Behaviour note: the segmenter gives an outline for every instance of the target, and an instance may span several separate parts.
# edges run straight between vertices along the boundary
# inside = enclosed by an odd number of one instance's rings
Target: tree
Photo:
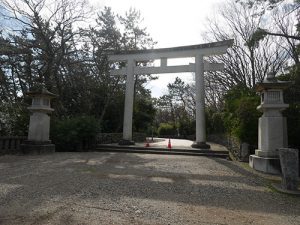
[[[61,89],[62,85],[60,77],[63,61],[68,57],[74,56],[75,45],[72,45],[76,34],[73,29],[72,25],[77,22],[82,20],[84,16],[84,12],[77,9],[85,3],[81,1],[73,2],[65,0],[57,1],[56,4],[48,4],[49,0],[35,0],[31,1],[23,0],[17,0],[13,1],[1,0],[1,18],[9,21],[1,32],[1,44],[0,55],[1,64],[0,68],[1,80],[1,108],[9,108],[10,116],[16,115],[14,122],[16,122],[19,116],[27,113],[25,94],[30,88],[39,83],[44,83],[48,89],[61,95]],[[15,132],[6,130],[7,134]],[[58,112],[60,107],[56,107]],[[5,123],[9,122],[6,118]],[[10,126],[15,128],[15,125]]]
[[[110,66],[107,57],[107,51],[110,50],[117,51],[121,50],[121,32],[117,26],[118,18],[109,7],[105,7],[101,12],[97,14],[96,22],[96,26],[90,27],[82,32],[85,38],[85,61],[89,62],[90,69],[90,73],[93,78],[94,82],[92,86],[92,98],[93,104],[92,113],[96,115],[100,122],[101,127],[106,128],[110,130],[114,128],[107,128],[105,120],[108,119],[112,119],[111,117],[105,118],[108,111],[110,111],[109,107],[113,107],[113,104],[120,104],[119,98],[123,98],[124,84],[125,80],[124,77],[110,76]],[[119,127],[118,123],[115,127]]]
[[[187,135],[194,134],[195,130],[195,125],[193,125],[195,118],[195,98],[194,85],[190,84],[187,84],[178,77],[177,76],[174,82],[168,84],[168,94],[161,96],[157,101],[157,107],[158,109],[156,118],[157,126],[161,123],[163,128],[167,124],[171,124],[175,128],[179,129],[179,133],[183,135]]]
[[[290,56],[294,60],[295,64],[299,64],[299,52],[297,49],[297,43],[300,39],[299,33],[300,27],[299,15],[300,9],[300,0],[295,0],[294,3],[289,3],[282,1],[273,1],[271,2],[267,1],[263,1],[248,5],[251,7],[254,7],[254,5],[262,5],[262,2],[267,2],[268,8],[268,12],[271,16],[264,15],[265,11],[261,12],[268,20],[268,26],[262,24],[262,26],[257,28],[252,37],[251,41],[255,44],[264,39],[265,37],[270,36],[281,37],[287,44],[289,48]],[[270,27],[270,23],[274,25]]]
[[[224,123],[227,133],[238,138],[242,142],[247,142],[252,145],[257,146],[258,128],[258,119],[261,114],[256,108],[259,104],[260,100],[259,96],[251,89],[244,87],[236,86],[226,93],[224,97],[225,106],[223,111],[224,115]]]
[[[83,0],[72,1],[66,0],[55,1],[56,4],[52,4],[47,0],[35,0],[31,1],[21,0],[12,1],[2,0],[2,6],[9,12],[4,16],[16,21],[20,24],[21,30],[20,29],[21,36],[16,34],[10,36],[15,44],[31,50],[33,59],[32,60],[31,73],[35,75],[39,82],[44,82],[46,86],[50,91],[54,91],[61,95],[62,85],[58,76],[60,68],[65,58],[73,54],[76,48],[73,44],[79,31],[73,28],[75,23],[80,22],[85,18],[87,12],[85,11],[86,7],[82,7],[87,3]]]
[[[140,11],[137,10],[133,8],[130,8],[125,14],[125,16],[118,16],[120,22],[124,27],[124,31],[122,34],[122,38],[121,42],[123,46],[124,50],[129,51],[127,50],[147,49],[151,49],[156,43],[150,36],[145,27],[140,27],[143,21]]]
[[[91,15],[88,6],[84,0],[71,1],[67,0],[60,0],[53,2],[49,0],[17,0],[13,1],[1,0],[1,17],[14,22],[6,24],[7,28],[0,33],[0,77],[1,81],[0,86],[1,108],[6,107],[5,113],[1,113],[0,119],[4,125],[8,120],[8,116],[22,114],[27,115],[26,105],[30,103],[25,97],[25,93],[31,88],[40,83],[46,86],[48,90],[59,95],[52,105],[55,109],[53,122],[68,118],[86,115],[94,116],[98,121],[103,131],[115,132],[121,129],[123,117],[123,104],[125,85],[125,79],[121,77],[111,77],[109,71],[112,66],[124,66],[124,62],[119,65],[111,65],[107,59],[107,51],[112,50],[116,51],[125,50],[130,46],[137,49],[146,47],[154,44],[145,28],[140,29],[144,32],[136,33],[136,46],[131,46],[132,36],[124,35],[121,31],[128,32],[132,28],[138,30],[140,26],[141,15],[135,10],[123,17],[124,21],[120,22],[121,17],[115,15],[111,9],[106,7],[97,16],[95,26],[85,26],[89,20],[87,15]],[[151,93],[144,86],[145,82],[149,81],[150,76],[139,77],[136,83],[136,93],[137,97]],[[2,133],[7,133],[12,128],[8,128]],[[126,27],[131,20],[131,27]],[[139,110],[143,114],[143,106]],[[8,127],[17,127],[13,125]]]
[[[154,120],[155,115],[156,111],[152,102],[152,100],[150,97],[146,98],[143,96],[144,97],[139,97],[139,99],[136,99],[136,102],[134,106],[133,119],[134,117],[133,124],[134,130],[137,132],[146,132],[150,130],[149,128],[152,126],[152,123]]]
[[[152,48],[155,43],[146,31],[146,28],[140,28],[142,20],[139,12],[135,9],[131,9],[123,16],[116,16],[109,7],[105,7],[103,11],[97,15],[97,25],[85,31],[85,35],[87,39],[87,46],[90,43],[92,51],[88,55],[92,57],[91,73],[96,80],[102,91],[95,97],[99,98],[102,106],[99,117],[100,123],[107,123],[104,122],[107,112],[111,106],[120,100],[116,98],[124,98],[125,82],[125,77],[116,76],[112,77],[109,72],[110,68],[126,66],[124,63],[110,65],[107,59],[107,52],[110,51],[116,52],[121,51],[135,50],[147,48]],[[135,99],[139,99],[139,96],[143,96],[148,100],[151,92],[145,88],[144,84],[155,78],[150,75],[140,75],[135,77]],[[121,25],[121,27],[117,27],[117,23]],[[122,126],[119,124],[118,128]],[[137,129],[141,129],[138,126]]]
[[[288,133],[289,145],[294,147],[299,148],[300,144],[299,139],[297,136],[300,130],[300,112],[299,108],[300,104],[300,61],[299,63],[300,47],[300,19],[299,15],[300,11],[300,1],[296,0],[292,3],[281,0],[273,1],[269,1],[265,0],[257,3],[259,5],[265,3],[270,6],[268,9],[268,13],[272,12],[272,17],[275,24],[273,27],[259,27],[253,35],[252,41],[257,43],[270,36],[273,37],[279,37],[286,42],[287,49],[291,60],[290,66],[280,75],[279,79],[293,81],[294,83],[285,93],[285,101],[291,105],[284,113],[287,118],[288,126]],[[255,4],[251,4],[248,6],[254,8]],[[263,15],[266,12],[262,12]]]
[[[231,1],[219,9],[220,17],[208,20],[207,28],[208,32],[204,35],[207,41],[218,41],[226,39],[234,39],[234,45],[224,55],[215,57],[208,59],[211,61],[220,62],[224,63],[225,67],[224,71],[218,72],[207,72],[206,80],[208,99],[215,99],[215,102],[222,105],[221,99],[224,94],[233,87],[237,85],[241,85],[247,87],[254,88],[256,82],[262,81],[266,74],[271,71],[276,72],[281,71],[288,61],[288,52],[286,48],[287,47],[281,39],[276,37],[267,37],[262,42],[254,44],[251,40],[254,33],[257,29],[264,21],[261,15],[254,16],[257,12],[257,8],[249,8],[248,5],[238,3]]]
[[[11,24],[7,23],[7,26],[13,25],[16,29],[11,26],[8,30],[14,31],[2,34],[2,38],[12,45],[15,49],[27,51],[25,53],[9,54],[4,55],[1,59],[6,61],[6,64],[2,64],[2,71],[5,70],[5,75],[8,79],[7,85],[13,84],[14,94],[19,96],[18,102],[23,102],[25,94],[28,90],[37,84],[43,83],[49,90],[56,93],[60,96],[55,103],[56,115],[64,115],[68,114],[64,105],[65,94],[69,93],[64,90],[66,86],[70,83],[68,78],[73,74],[70,69],[66,74],[66,68],[75,67],[79,64],[82,73],[85,67],[79,62],[77,41],[79,37],[79,29],[75,28],[75,24],[83,21],[88,12],[88,7],[82,7],[87,3],[83,0],[74,1],[64,0],[56,1],[54,5],[50,0],[34,0],[30,1],[24,0],[19,0],[13,1],[1,0],[1,6],[3,9],[2,17],[14,22]]]

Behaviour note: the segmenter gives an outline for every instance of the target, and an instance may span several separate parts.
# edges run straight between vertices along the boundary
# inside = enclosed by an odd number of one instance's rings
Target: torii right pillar
[[[206,149],[210,149],[210,144],[209,146],[206,142],[206,138],[205,111],[205,95],[204,74],[204,66],[203,55],[198,54],[195,58],[195,73],[196,95],[196,141],[192,145],[193,148]]]

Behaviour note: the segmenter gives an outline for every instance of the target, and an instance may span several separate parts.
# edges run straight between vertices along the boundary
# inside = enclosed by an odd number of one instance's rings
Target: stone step
[[[215,153],[228,154],[228,151],[224,150],[218,150],[218,151],[211,149],[204,149],[190,148],[186,148],[174,147],[170,149],[166,148],[158,147],[152,147],[134,146],[128,146],[120,145],[114,144],[116,145],[104,144],[99,144],[98,143],[97,148],[122,149],[132,149],[145,150],[164,151],[180,152],[184,152],[197,153],[197,152],[202,153]]]
[[[139,147],[135,147],[133,148],[128,146],[124,147],[112,146],[107,147],[107,145],[101,145],[96,148],[96,151],[105,152],[113,152],[134,153],[155,154],[177,155],[194,156],[204,156],[211,157],[226,158],[230,157],[227,151],[223,151],[203,150],[197,150],[181,149],[153,148]]]

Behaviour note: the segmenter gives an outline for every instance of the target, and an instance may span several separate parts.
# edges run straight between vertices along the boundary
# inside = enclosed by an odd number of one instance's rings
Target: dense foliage
[[[285,110],[283,114],[287,117],[288,136],[288,140],[289,146],[300,149],[300,141],[299,137],[300,129],[300,66],[299,64],[294,66],[292,70],[287,74],[280,76],[280,79],[284,81],[293,81],[293,83],[288,90],[285,91],[285,95],[284,96],[285,102],[289,104],[289,108]]]
[[[60,145],[72,149],[76,148],[71,143],[88,139],[98,132],[122,132],[125,84],[125,78],[121,76],[110,76],[110,68],[123,68],[126,63],[108,64],[107,54],[116,51],[152,48],[155,44],[142,23],[142,18],[138,10],[130,9],[123,15],[116,15],[111,8],[106,7],[94,14],[89,8],[85,0],[66,0],[56,1],[53,5],[51,0],[1,0],[0,7],[1,24],[0,33],[0,135],[26,135],[29,117],[27,107],[30,103],[30,99],[26,98],[26,92],[37,85],[42,84],[50,91],[58,95],[51,106],[55,109],[52,119],[52,137]],[[206,57],[205,60],[224,63],[224,71],[211,71],[205,73],[207,133],[227,133],[253,145],[257,145],[257,120],[260,115],[256,108],[260,100],[255,92],[255,84],[263,80],[267,73],[272,72],[283,80],[290,80],[295,82],[285,94],[286,102],[290,104],[290,108],[284,112],[288,122],[289,142],[291,146],[299,147],[300,119],[300,103],[299,16],[300,4],[299,0],[292,1],[278,0],[231,0],[221,7],[218,15],[208,21],[204,37],[207,42],[220,41],[226,39],[234,39],[234,44],[225,55],[214,57]],[[150,75],[135,76],[135,99],[133,125],[134,131],[152,133],[152,126],[160,135],[195,135],[195,86],[178,78],[168,85],[168,93],[155,101],[151,98],[150,91],[145,88],[145,84],[155,78]],[[78,138],[81,132],[83,139]],[[144,64],[150,62],[138,62]]]
[[[266,75],[271,72],[281,79],[295,82],[285,93],[285,101],[291,105],[283,114],[287,117],[289,145],[300,147],[297,135],[300,131],[299,120],[300,85],[299,42],[299,13],[300,7],[299,0],[292,1],[278,0],[274,1],[262,0],[258,1],[250,0],[232,0],[223,4],[215,16],[208,19],[206,32],[202,35],[208,42],[219,41],[226,39],[234,39],[234,44],[225,54],[215,57],[206,57],[207,61],[224,63],[224,71],[209,71],[205,73],[206,96],[206,126],[208,134],[216,134],[225,133],[236,138],[241,142],[247,142],[257,148],[258,119],[261,114],[256,108],[260,103],[259,97],[255,92],[256,83],[263,81]],[[157,124],[162,123],[179,124],[183,122],[188,125],[187,133],[193,132],[195,117],[194,85],[184,82],[178,78],[168,85],[168,93],[158,100]]]
[[[49,0],[35,0],[31,1],[21,0],[11,1],[3,0],[0,4],[1,27],[0,34],[0,135],[26,135],[29,116],[27,108],[30,103],[30,99],[26,97],[26,93],[35,86],[42,84],[51,92],[57,94],[58,98],[53,101],[52,107],[55,109],[51,126],[60,127],[66,136],[66,140],[75,140],[74,132],[78,131],[70,125],[87,122],[76,118],[88,115],[94,117],[97,121],[98,130],[104,132],[121,132],[123,123],[123,110],[125,86],[125,77],[121,76],[112,77],[109,72],[110,68],[122,67],[124,64],[117,65],[108,63],[107,56],[109,52],[124,50],[134,50],[154,47],[155,43],[142,25],[142,18],[138,10],[132,9],[126,12],[124,16],[115,14],[111,8],[106,7],[96,14],[92,12],[85,0],[65,0],[53,2]],[[146,130],[155,113],[151,99],[150,91],[144,88],[144,84],[154,78],[150,75],[136,76],[135,83],[135,123],[134,128],[139,131]],[[55,140],[60,140],[58,136],[53,136]]]
[[[253,145],[257,145],[258,129],[258,118],[262,115],[256,108],[260,103],[260,99],[258,95],[252,90],[248,88],[244,87],[236,86],[229,91],[225,96],[224,120],[224,126],[227,132],[228,133],[238,138],[240,141],[247,142]]]

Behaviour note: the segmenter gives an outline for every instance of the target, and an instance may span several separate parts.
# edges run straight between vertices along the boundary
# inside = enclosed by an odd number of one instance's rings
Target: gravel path
[[[0,224],[116,224],[144,225],[149,224],[178,224],[223,225],[228,224],[239,225],[244,224],[279,225],[300,224],[300,198],[277,193],[268,188],[268,182],[263,178],[242,167],[237,163],[215,158],[162,155],[132,154],[117,153],[56,153],[51,155],[35,156],[0,156]]]

